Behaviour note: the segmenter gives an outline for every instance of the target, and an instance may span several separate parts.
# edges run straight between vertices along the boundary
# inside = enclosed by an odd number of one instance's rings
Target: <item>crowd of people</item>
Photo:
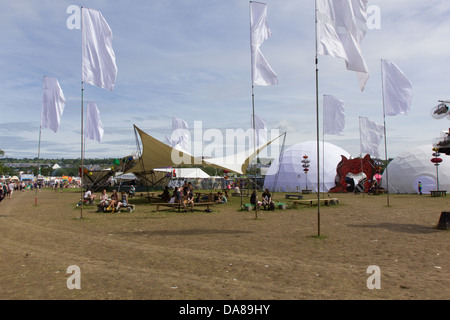
[[[221,204],[227,204],[229,198],[227,190],[207,193],[202,193],[198,192],[194,197],[194,186],[189,182],[185,181],[183,185],[179,187],[174,187],[172,191],[167,185],[163,192],[159,196],[163,202],[170,203],[178,203],[182,205],[185,213],[189,206],[193,211],[195,203],[205,202]],[[99,196],[99,204],[107,211],[117,212],[120,208],[128,205],[128,196],[134,197],[135,192],[135,188],[131,188],[129,194],[123,190],[120,195],[115,189],[109,196],[105,188]],[[6,198],[11,198],[15,191],[22,191],[30,188],[25,182],[15,181],[6,182],[0,182],[0,201]],[[262,195],[261,201],[259,201],[255,190],[250,198],[250,203],[269,210],[274,208],[274,203],[268,189],[266,189]],[[97,197],[91,190],[87,190],[84,194],[83,199],[84,203],[91,204],[95,204]],[[64,188],[66,184],[56,181],[51,185],[46,186],[54,190],[58,190]],[[233,190],[235,194],[241,192],[237,186]],[[40,188],[41,186],[35,183],[32,188]]]

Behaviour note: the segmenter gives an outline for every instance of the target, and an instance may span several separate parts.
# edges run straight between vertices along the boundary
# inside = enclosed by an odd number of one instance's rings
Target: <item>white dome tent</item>
[[[415,148],[408,152],[404,152],[391,161],[388,166],[389,184],[389,193],[419,193],[418,188],[418,183],[420,180],[423,186],[422,192],[428,194],[433,190],[437,190],[436,166],[431,161],[433,152],[431,144]],[[439,190],[450,190],[450,158],[444,154],[439,157],[443,159],[438,168],[439,176]],[[381,186],[386,189],[386,171],[382,176]]]
[[[307,188],[313,192],[317,191],[317,143],[315,140],[296,144],[286,149],[283,153],[280,166],[279,159],[274,160],[266,175],[264,183],[264,187],[272,191],[281,192],[299,192]],[[319,142],[320,160],[320,175],[321,191],[326,192],[330,189],[335,186],[336,168],[343,156],[350,158],[350,154],[341,148],[329,143]],[[310,161],[310,165],[308,175],[303,172],[302,161],[305,154]]]

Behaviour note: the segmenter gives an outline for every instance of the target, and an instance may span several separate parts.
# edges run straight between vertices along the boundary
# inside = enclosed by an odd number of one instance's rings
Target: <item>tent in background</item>
[[[418,183],[420,180],[423,186],[422,192],[428,194],[437,187],[436,169],[435,165],[431,162],[433,152],[432,145],[424,145],[413,149],[410,151],[402,153],[389,163],[388,167],[389,181],[389,193],[418,193]],[[450,159],[445,156],[440,156],[443,160],[439,166],[439,180],[440,190],[450,190]],[[386,188],[386,171],[382,176],[381,187]]]
[[[313,191],[317,191],[317,143],[315,140],[296,144],[286,149],[283,154],[280,163],[279,159],[274,160],[266,175],[264,183],[264,188],[275,191],[290,192],[295,191],[299,192],[307,188]],[[329,143],[318,142],[322,157],[322,150],[326,150],[324,160],[320,159],[321,167],[320,172],[321,190],[325,191],[335,186],[336,168],[343,156],[349,158],[350,154],[341,148]],[[310,165],[308,174],[304,173],[302,165],[303,155],[307,155],[310,161]],[[322,175],[323,167],[324,171]]]
[[[178,178],[183,178],[187,179],[194,178],[210,178],[210,176],[202,170],[199,168],[158,168],[153,171],[161,172],[165,172],[171,174],[175,171],[175,177]]]

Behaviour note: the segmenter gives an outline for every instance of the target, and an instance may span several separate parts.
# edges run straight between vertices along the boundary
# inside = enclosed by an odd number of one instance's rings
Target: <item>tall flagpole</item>
[[[41,173],[41,168],[39,163],[40,159],[40,147],[41,139],[42,123],[42,119],[41,122],[39,133],[38,151],[38,171],[36,180],[38,181],[39,177]],[[36,184],[35,197],[35,206],[37,206],[37,202],[38,188],[38,183]],[[42,113],[41,116],[42,118]]]
[[[84,118],[83,120],[84,98],[84,86],[83,75],[81,75],[82,80],[81,83],[81,168],[81,172],[80,176],[81,180],[80,186],[81,192],[81,208],[80,219],[84,218],[83,217],[83,204],[84,200],[83,187],[84,165],[84,152],[83,147],[84,131],[83,124]],[[82,46],[81,44],[82,52],[82,66],[83,64],[83,15],[82,10],[83,12],[83,7],[81,7],[81,20]]]
[[[253,143],[254,155],[256,152],[256,140],[255,127],[255,123],[254,90],[254,78],[253,71],[254,73],[253,66],[252,45],[252,13],[251,6],[252,1],[250,1],[249,4],[249,10],[250,32],[250,41],[251,63],[251,71],[252,93],[252,116],[253,122],[252,126],[253,134]],[[256,196],[255,199],[255,219],[259,218],[258,217],[258,203],[257,196],[256,175],[256,167],[255,165],[254,182],[254,191]]]
[[[253,144],[254,154],[256,154],[256,134],[255,117],[254,98],[254,85],[252,84],[252,116],[253,122],[252,126],[253,134]],[[255,219],[259,218],[258,217],[258,209],[257,190],[257,186],[256,167],[258,166],[255,166],[254,179],[254,191],[256,195],[255,202]],[[253,76],[252,78],[252,82],[253,82]]]
[[[41,170],[39,162],[40,158],[40,148],[41,140],[42,122],[42,111],[43,105],[41,108],[41,120],[39,133],[38,150],[38,171],[36,180],[38,181]],[[35,206],[37,206],[37,196],[38,194],[37,189],[36,187],[35,196]],[[45,85],[45,77],[44,75],[43,85]]]
[[[84,129],[83,125],[84,121],[83,117],[84,109],[84,101],[83,103],[84,95],[84,89],[83,82],[82,80],[81,87],[81,211],[80,218],[83,218],[83,204],[84,200],[83,187],[84,165],[84,149],[83,145],[84,135]]]
[[[386,177],[386,186],[387,204],[388,208],[390,206],[389,199],[389,192],[388,165],[387,146],[386,128],[385,111],[385,107],[384,90],[383,71],[383,59],[381,59],[381,74],[382,90],[383,110],[384,133],[385,151],[386,169],[385,167]]]
[[[319,138],[320,140],[319,131],[319,98],[318,85],[319,87],[318,76],[319,71],[318,66],[318,56],[317,35],[318,13],[317,0],[315,0],[315,60],[316,92],[316,123],[317,157],[317,190],[318,208],[317,212],[318,226],[318,237],[320,237],[320,153]]]

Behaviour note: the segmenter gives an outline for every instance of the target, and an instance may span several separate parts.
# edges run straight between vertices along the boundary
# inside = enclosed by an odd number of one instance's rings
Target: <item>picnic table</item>
[[[294,200],[293,203],[294,207],[299,204],[302,205],[307,205],[311,207],[311,206],[319,204],[318,203],[318,199],[308,199],[304,200]],[[327,206],[340,203],[338,202],[340,201],[336,198],[323,198],[325,199],[320,199],[320,203],[324,203]]]
[[[431,195],[431,197],[437,197],[446,196],[446,190],[440,191],[436,191],[436,190],[434,191],[430,191]]]

